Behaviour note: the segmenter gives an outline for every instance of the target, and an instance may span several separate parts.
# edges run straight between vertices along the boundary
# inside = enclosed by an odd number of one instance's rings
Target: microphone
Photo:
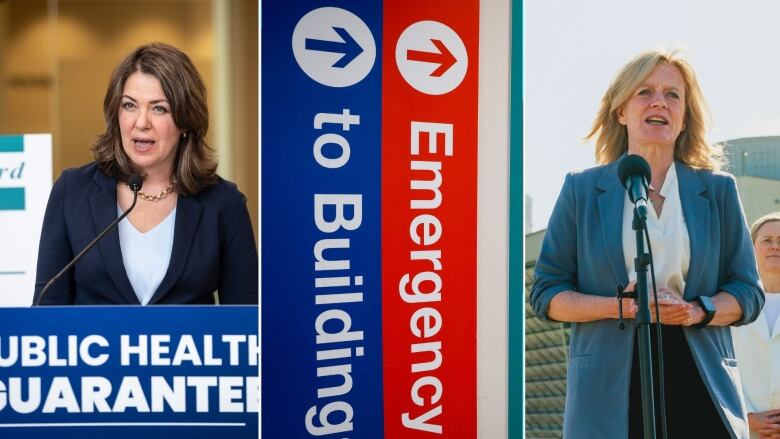
[[[627,189],[629,198],[636,206],[637,214],[642,220],[646,220],[648,211],[647,204],[647,188],[652,178],[651,168],[648,162],[642,157],[638,155],[632,154],[624,157],[621,161],[618,167],[618,176],[623,187]]]
[[[138,174],[131,174],[128,178],[127,183],[129,187],[133,192],[133,200],[130,207],[95,238],[79,253],[59,272],[55,276],[49,280],[41,291],[34,305],[39,306],[43,299],[45,292],[82,257],[91,249],[109,232],[134,209],[137,201],[138,194],[143,184],[143,178]]]
[[[129,175],[127,183],[129,187],[134,193],[134,195],[137,195],[137,192],[142,188],[143,182],[143,178],[138,174],[134,174]],[[135,202],[135,196],[134,200]]]

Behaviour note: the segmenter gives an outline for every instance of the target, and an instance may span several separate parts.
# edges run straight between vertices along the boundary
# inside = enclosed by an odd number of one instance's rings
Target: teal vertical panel
[[[24,139],[22,135],[0,135],[0,153],[7,152],[24,152]]]
[[[25,210],[25,189],[20,187],[15,187],[13,188],[0,188],[0,211],[5,210]]]
[[[524,227],[523,204],[524,200],[523,183],[523,147],[522,143],[523,97],[523,37],[523,0],[513,0],[511,22],[511,68],[510,91],[510,149],[509,262],[509,328],[508,341],[509,381],[508,398],[509,438],[522,438],[524,422],[524,345],[523,332],[525,303],[524,280],[525,265],[523,255]]]

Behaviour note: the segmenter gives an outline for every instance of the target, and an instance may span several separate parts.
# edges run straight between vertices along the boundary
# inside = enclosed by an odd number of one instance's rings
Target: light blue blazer
[[[535,268],[535,280],[529,300],[539,318],[546,320],[550,301],[557,294],[565,290],[575,290],[585,294],[614,297],[617,284],[628,285],[622,245],[622,216],[625,191],[617,178],[618,161],[567,176],[552,215]],[[753,249],[733,177],[726,173],[692,169],[675,161],[682,208],[690,239],[691,257],[683,297],[689,301],[699,295],[713,296],[722,290],[732,294],[742,307],[743,317],[733,325],[744,325],[756,319],[764,304],[764,294],[760,285]],[[563,438],[622,438],[628,435],[629,386],[635,321],[620,331],[615,319],[572,324]],[[683,330],[702,378],[725,424],[733,437],[749,438],[742,392],[729,327],[710,327],[700,329],[687,327]]]

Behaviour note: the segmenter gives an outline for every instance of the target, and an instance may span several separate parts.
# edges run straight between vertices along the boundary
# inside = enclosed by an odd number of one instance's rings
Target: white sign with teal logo
[[[29,306],[32,302],[40,232],[46,206],[52,183],[52,134],[30,134],[28,135],[0,135],[0,306]]]

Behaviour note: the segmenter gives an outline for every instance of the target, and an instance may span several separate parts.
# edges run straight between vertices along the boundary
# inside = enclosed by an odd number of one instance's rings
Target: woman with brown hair
[[[121,62],[112,75],[104,101],[105,131],[93,148],[95,163],[64,171],[53,187],[44,218],[40,243],[34,302],[44,304],[212,304],[215,290],[222,304],[258,303],[257,251],[245,199],[234,184],[217,176],[214,152],[205,142],[208,120],[205,85],[189,57],[177,48],[161,43],[154,43],[137,48]],[[68,272],[52,284],[43,298],[39,296],[44,285],[107,226],[132,205],[134,194],[126,183],[132,173],[143,177],[143,186],[134,209]]]

